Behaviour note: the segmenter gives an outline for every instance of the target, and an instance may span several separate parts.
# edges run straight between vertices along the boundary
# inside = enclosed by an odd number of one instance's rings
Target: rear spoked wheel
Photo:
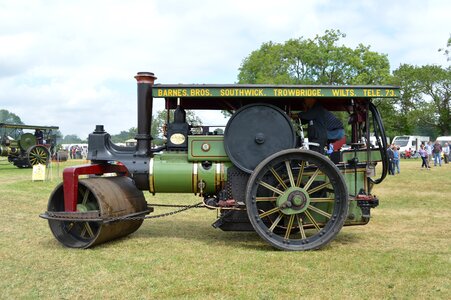
[[[328,158],[313,151],[305,150],[290,149],[281,151],[268,157],[257,166],[249,179],[246,194],[246,205],[249,218],[256,232],[267,242],[278,249],[296,251],[319,249],[334,239],[343,226],[349,208],[347,188],[343,177],[339,170]]]
[[[48,149],[44,146],[40,145],[37,145],[30,147],[27,152],[28,152],[28,159],[30,166],[33,166],[39,164],[47,165],[50,159],[50,153]]]

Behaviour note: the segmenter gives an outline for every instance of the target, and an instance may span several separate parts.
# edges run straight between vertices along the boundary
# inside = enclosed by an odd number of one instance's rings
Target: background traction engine
[[[63,182],[51,194],[46,212],[40,216],[48,220],[50,229],[57,240],[67,247],[85,248],[127,235],[137,230],[143,222],[143,218],[153,210],[147,206],[142,190],[147,190],[153,193],[193,193],[203,197],[205,207],[218,209],[220,213],[213,226],[228,231],[255,231],[270,245],[283,250],[306,250],[317,249],[332,241],[344,225],[366,224],[369,219],[369,208],[378,200],[370,194],[371,185],[367,182],[366,167],[369,162],[363,159],[351,166],[346,163],[342,166],[336,164],[327,157],[312,151],[299,149],[299,139],[291,119],[285,111],[271,103],[255,101],[236,110],[228,122],[223,135],[190,133],[190,127],[186,120],[184,109],[179,105],[175,108],[173,121],[167,125],[167,144],[154,150],[150,146],[151,138],[150,133],[154,82],[155,78],[152,73],[139,73],[135,77],[138,82],[138,129],[136,147],[120,147],[111,142],[110,136],[101,125],[97,125],[95,131],[89,135],[89,153],[90,165],[72,167],[64,169]],[[362,196],[367,206],[363,209],[357,194]],[[113,173],[116,177],[99,177],[99,175]],[[78,180],[80,175],[90,175],[87,179]]]
[[[8,157],[9,162],[20,168],[27,168],[39,164],[47,165],[50,161],[51,157],[51,148],[55,145],[51,144],[37,144],[37,138],[31,133],[22,133],[15,139],[5,134],[1,139],[0,146],[0,156]],[[43,128],[43,130],[55,130],[59,128],[55,126],[50,127],[46,126],[39,126],[23,125],[0,123],[0,129],[32,129]],[[52,139],[53,143],[54,139]]]

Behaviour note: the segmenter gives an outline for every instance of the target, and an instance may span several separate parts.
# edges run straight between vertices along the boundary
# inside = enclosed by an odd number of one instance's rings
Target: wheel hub
[[[285,192],[285,193],[278,197],[277,202],[276,200],[277,205],[281,210],[281,212],[287,215],[291,215],[300,213],[306,210],[310,203],[310,198],[308,194],[304,189],[297,187],[289,187]]]

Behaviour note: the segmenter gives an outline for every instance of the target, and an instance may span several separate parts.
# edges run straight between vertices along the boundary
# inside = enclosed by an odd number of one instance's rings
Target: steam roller
[[[153,210],[152,204],[147,204],[142,191],[147,191],[154,195],[160,193],[175,193],[194,194],[202,200],[196,205],[172,205],[186,209],[200,206],[217,211],[216,220],[211,226],[224,231],[253,231],[274,248],[289,251],[302,251],[320,249],[335,239],[343,226],[364,225],[370,221],[370,210],[378,205],[379,199],[370,193],[374,185],[382,182],[387,172],[386,139],[380,116],[369,95],[384,95],[388,98],[398,96],[398,90],[391,87],[381,87],[246,85],[205,85],[155,84],[154,73],[140,72],[134,77],[137,81],[137,130],[135,146],[120,146],[114,143],[103,125],[97,125],[88,138],[88,164],[66,168],[63,172],[63,183],[57,186],[50,196],[47,211],[39,216],[47,220],[54,237],[63,245],[70,248],[88,248],[134,233]],[[303,135],[302,120],[297,120],[298,112],[303,111],[306,97],[315,97],[327,110],[350,113],[352,150],[338,151],[327,156],[310,150]],[[185,109],[228,110],[233,114],[225,126],[189,125]],[[157,148],[151,144],[152,113],[154,98],[164,98],[167,115],[166,123],[162,130],[166,142]],[[362,140],[369,141],[371,127],[381,143],[376,149],[358,142]],[[376,180],[375,165],[382,162],[382,174]],[[167,214],[150,216],[159,217]]]
[[[57,240],[65,246],[73,248],[87,248],[107,241],[126,236],[134,232],[140,227],[143,222],[143,218],[120,220],[126,216],[140,215],[151,212],[147,209],[147,205],[142,191],[138,190],[130,178],[123,176],[116,177],[106,177],[90,178],[79,181],[78,188],[78,195],[76,203],[76,212],[66,213],[64,207],[64,191],[63,184],[58,185],[50,197],[47,210],[47,216],[50,229]]]

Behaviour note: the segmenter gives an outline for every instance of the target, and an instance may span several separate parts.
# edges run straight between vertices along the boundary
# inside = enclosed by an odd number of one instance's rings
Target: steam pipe
[[[157,77],[154,76],[154,73],[148,72],[138,72],[136,76],[134,77],[137,81],[137,123],[137,135],[134,137],[137,141],[136,152],[136,156],[149,156],[151,145],[152,136],[150,134],[151,127],[152,109],[153,104],[152,93],[152,87]]]

